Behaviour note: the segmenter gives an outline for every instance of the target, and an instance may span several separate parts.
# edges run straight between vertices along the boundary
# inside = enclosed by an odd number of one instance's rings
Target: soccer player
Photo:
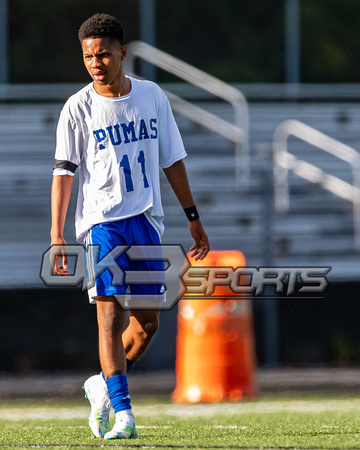
[[[160,237],[163,232],[163,213],[160,195],[159,167],[162,168],[188,219],[189,232],[195,241],[190,250],[195,259],[204,259],[209,251],[209,242],[200,220],[189,185],[183,158],[186,153],[166,96],[154,82],[136,80],[123,73],[123,62],[127,53],[122,24],[115,18],[105,14],[96,14],[82,24],[79,31],[84,63],[92,79],[91,83],[69,98],[61,112],[57,129],[57,138],[51,197],[52,224],[51,229],[51,245],[67,246],[63,232],[75,171],[79,168],[79,187],[75,223],[77,241],[89,248],[100,245],[100,253],[87,250],[87,273],[91,273],[96,263],[118,245],[160,246]],[[164,285],[158,282],[151,285],[130,285],[114,283],[108,269],[96,278],[95,284],[89,291],[90,302],[96,302],[99,337],[99,353],[102,372],[89,378],[83,385],[91,406],[89,425],[95,436],[110,439],[127,439],[136,437],[135,420],[132,412],[126,374],[140,356],[145,352],[158,328],[160,307],[151,307],[146,302],[147,309],[132,309],[130,299],[129,326],[124,330],[125,312],[118,300],[125,295],[127,289],[138,296],[152,294],[151,304],[163,298]],[[133,261],[122,254],[116,261],[123,270],[159,270],[165,266],[159,260]],[[54,258],[54,272],[60,275],[68,275],[66,251]],[[111,404],[115,412],[115,424],[110,432],[109,413]]]

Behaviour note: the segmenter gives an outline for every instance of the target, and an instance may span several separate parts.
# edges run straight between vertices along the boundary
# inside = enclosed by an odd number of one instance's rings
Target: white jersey
[[[69,98],[61,111],[57,131],[57,139],[55,156],[54,175],[73,175],[79,167],[79,188],[75,220],[76,238],[82,244],[88,231],[95,224],[122,219],[144,213],[161,235],[164,229],[160,190],[159,168],[167,168],[187,155],[167,98],[162,90],[154,82],[142,81],[129,77],[131,82],[131,92],[123,97],[110,98],[99,95],[91,83]]]

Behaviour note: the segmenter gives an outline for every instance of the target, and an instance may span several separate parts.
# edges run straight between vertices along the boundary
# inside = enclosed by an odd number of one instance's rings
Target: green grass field
[[[87,426],[88,405],[86,400],[31,400],[1,401],[0,406],[0,448],[100,448],[111,446],[127,449],[143,448],[176,449],[188,448],[203,449],[219,449],[310,448],[360,448],[360,397],[336,394],[330,395],[279,395],[264,396],[256,400],[233,403],[182,405],[175,405],[161,398],[133,399],[133,408],[136,416],[139,438],[131,441],[108,441],[93,438]]]

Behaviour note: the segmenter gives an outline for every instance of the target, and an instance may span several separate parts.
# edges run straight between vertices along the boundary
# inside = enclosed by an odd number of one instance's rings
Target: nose
[[[101,58],[95,55],[94,55],[91,61],[91,67],[97,67],[101,66]]]

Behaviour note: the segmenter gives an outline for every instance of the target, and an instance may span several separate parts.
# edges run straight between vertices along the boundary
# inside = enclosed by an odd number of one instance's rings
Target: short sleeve
[[[80,166],[81,162],[81,157],[83,146],[83,133],[80,124],[74,118],[70,111],[69,105],[66,103],[60,114],[56,134],[56,147],[55,154],[54,175],[62,175],[67,174],[71,175],[75,173],[76,168]]]
[[[158,115],[159,119],[158,129],[159,135],[159,161],[160,167],[164,169],[169,167],[177,161],[186,157],[186,153],[182,139],[171,109],[169,101],[164,92],[160,90],[160,100],[159,104],[160,110]]]

